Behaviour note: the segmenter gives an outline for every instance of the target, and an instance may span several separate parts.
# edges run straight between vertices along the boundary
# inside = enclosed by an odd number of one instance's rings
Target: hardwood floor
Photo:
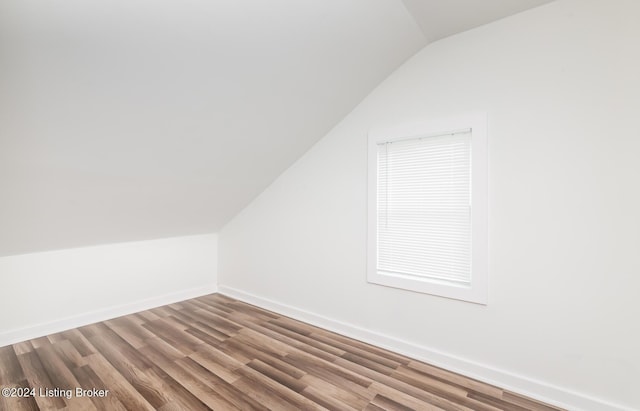
[[[218,294],[214,294],[0,348],[0,388],[35,388],[35,396],[20,398],[0,397],[0,410],[166,410],[355,410],[551,410],[558,409],[424,363],[278,315]],[[109,390],[104,397],[76,396],[76,388]]]

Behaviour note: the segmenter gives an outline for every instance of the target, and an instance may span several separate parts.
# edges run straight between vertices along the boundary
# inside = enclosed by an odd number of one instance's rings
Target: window
[[[488,251],[487,158],[486,115],[470,115],[464,117],[402,126],[391,129],[372,131],[369,136],[368,282],[477,303],[486,304]]]

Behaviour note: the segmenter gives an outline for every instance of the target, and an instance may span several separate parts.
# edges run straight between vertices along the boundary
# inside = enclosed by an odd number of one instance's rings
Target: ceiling
[[[528,0],[232,0],[2,0],[0,8],[0,256],[55,249],[212,232],[217,231],[361,101],[385,77],[429,42],[547,2]]]
[[[428,0],[402,0],[407,9],[412,15],[422,31],[427,41],[430,42],[477,27],[537,6],[552,2],[550,0]]]

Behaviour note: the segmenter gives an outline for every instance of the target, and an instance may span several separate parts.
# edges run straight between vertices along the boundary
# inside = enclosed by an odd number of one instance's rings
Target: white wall
[[[640,409],[640,320],[640,257],[640,182],[638,114],[640,110],[640,1],[565,0],[556,2],[429,45],[393,74],[337,126],[220,232],[220,291],[224,292],[403,351],[574,409]],[[489,113],[490,195],[490,277],[489,304],[485,306],[446,299],[366,283],[366,145],[368,129],[450,115],[481,109]]]
[[[0,346],[49,334],[130,313],[214,292],[217,284],[217,234],[204,235],[125,243],[20,255],[0,258]]]

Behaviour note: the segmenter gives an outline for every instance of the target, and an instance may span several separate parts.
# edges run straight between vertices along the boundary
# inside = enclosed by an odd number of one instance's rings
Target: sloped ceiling
[[[202,233],[217,231],[344,116],[395,68],[432,40],[532,7],[545,1],[397,0],[3,0],[0,4],[0,255]]]
[[[464,31],[480,26],[485,24],[552,1],[553,0],[480,0],[476,1],[462,0],[402,0],[408,10],[412,14],[422,30],[426,40],[430,42]]]

